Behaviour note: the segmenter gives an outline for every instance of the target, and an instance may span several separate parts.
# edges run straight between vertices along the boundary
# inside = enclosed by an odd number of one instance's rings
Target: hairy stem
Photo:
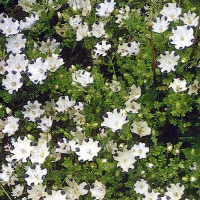
[[[150,24],[150,30],[151,38],[151,42],[152,56],[152,64],[153,78],[155,84],[156,73],[155,75],[155,72],[156,65],[155,54],[154,43],[152,31],[152,27]]]
[[[8,193],[6,192],[2,184],[0,184],[1,187],[4,192],[9,199],[10,200],[12,200]]]

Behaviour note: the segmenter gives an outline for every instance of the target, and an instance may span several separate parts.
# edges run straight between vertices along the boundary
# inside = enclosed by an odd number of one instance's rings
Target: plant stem
[[[199,12],[199,17],[198,24],[196,28],[195,34],[194,41],[192,48],[192,53],[191,51],[189,63],[190,64],[193,58],[195,51],[197,43],[199,30],[200,24],[200,10]]]
[[[0,183],[1,187],[6,195],[9,199],[10,200],[12,200],[8,193],[6,192],[2,184],[1,185]]]
[[[155,83],[156,76],[155,71],[156,66],[155,55],[154,42],[153,38],[152,29],[152,25],[150,25],[150,30],[151,38],[151,42],[152,56],[152,67],[153,75],[154,85]]]

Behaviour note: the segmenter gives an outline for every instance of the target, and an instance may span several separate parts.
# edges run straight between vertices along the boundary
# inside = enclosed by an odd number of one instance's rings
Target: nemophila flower
[[[124,24],[123,23],[122,19],[128,19],[129,17],[130,11],[130,7],[126,5],[120,8],[119,9],[119,14],[116,15],[116,21],[115,21],[118,27],[120,27]]]
[[[55,109],[59,112],[64,112],[68,111],[69,108],[75,105],[76,102],[74,101],[70,101],[68,96],[60,96],[58,100],[55,105]]]
[[[79,25],[82,21],[82,19],[80,15],[75,15],[69,18],[69,23],[72,27],[76,29],[76,27],[77,29]]]
[[[29,29],[39,20],[39,16],[35,13],[31,13],[30,17],[25,17],[24,19],[20,20],[20,30],[24,30]]]
[[[86,16],[87,15],[91,12],[91,5],[90,0],[68,0],[68,3],[71,8],[75,11],[80,10],[82,10],[82,16]]]
[[[85,137],[85,131],[79,126],[77,126],[71,130],[70,133],[73,137],[74,135],[74,138],[73,139],[80,144],[82,144],[83,140],[87,137]]]
[[[194,13],[189,10],[188,13],[184,13],[184,14],[180,16],[180,20],[184,22],[185,25],[188,25],[192,27],[196,27],[198,24],[199,16],[198,16]]]
[[[73,106],[75,110],[79,112],[84,110],[84,102],[78,102]]]
[[[12,54],[14,53],[10,54],[8,59],[6,60],[5,67],[6,71],[10,72],[14,71],[15,72],[19,72],[21,74],[25,72],[28,65],[28,61],[29,62],[25,54]]]
[[[134,99],[128,99],[130,100],[126,101],[124,106],[126,111],[126,112],[131,113],[139,113],[140,107],[141,109],[141,104],[134,101]]]
[[[39,57],[40,58],[35,59],[30,62],[28,66],[28,70],[27,75],[31,81],[35,84],[42,84],[44,83],[47,76],[47,71],[49,67],[49,63],[46,59]]]
[[[166,195],[170,197],[174,200],[177,200],[181,199],[184,192],[185,186],[180,183],[176,183],[178,184],[171,184],[166,188],[167,192],[165,192],[165,196]]]
[[[186,87],[187,83],[185,79],[175,78],[174,79],[171,83],[170,82],[169,88],[171,88],[175,91],[174,92],[178,93],[176,92],[182,92],[187,90],[187,85]]]
[[[55,151],[57,153],[69,154],[69,153],[71,149],[70,148],[70,144],[68,139],[64,138],[60,139],[57,143]]]
[[[171,197],[167,196],[162,196],[164,197],[160,197],[156,200],[172,200]],[[185,198],[185,200],[186,200],[186,199]]]
[[[47,169],[43,168],[40,164],[35,164],[33,165],[28,167],[28,169],[26,173],[25,174],[25,179],[27,183],[28,186],[32,186],[37,185],[40,183],[42,183],[47,173]]]
[[[134,169],[134,164],[136,161],[135,156],[136,156],[134,152],[133,148],[131,148],[126,145],[124,146],[122,151],[117,151],[113,156],[114,160],[117,161],[118,161],[117,167],[121,167],[123,172],[128,172],[132,169]]]
[[[120,81],[112,80],[110,84],[110,87],[109,87],[112,92],[119,92],[121,89],[121,83],[119,82]]]
[[[40,45],[39,50],[42,51],[40,52],[44,54],[49,53],[47,54],[52,53],[53,53],[57,51],[60,52],[61,52],[60,45],[60,43],[55,40],[57,39],[51,38],[52,39],[48,38],[46,42],[42,41],[41,43],[41,47]]]
[[[92,161],[95,156],[98,156],[98,153],[101,149],[101,145],[99,141],[93,141],[93,139],[91,138],[85,138],[82,143],[80,146],[80,144],[76,144],[75,153],[79,156],[78,159],[81,162],[85,162],[86,160],[91,161]]]
[[[148,192],[149,185],[148,185],[147,181],[143,179],[140,179],[135,182],[137,183],[135,183],[133,188],[136,193],[139,194],[144,194]]]
[[[32,150],[31,151],[30,159],[32,163],[36,163],[40,164],[44,163],[46,159],[49,155],[49,148],[47,143],[43,142],[38,142],[37,145],[34,145]]]
[[[161,67],[161,72],[169,73],[171,71],[175,71],[177,67],[177,61],[179,60],[180,56],[175,53],[177,52],[173,51],[171,53],[168,51],[166,51],[161,54],[160,53],[160,57],[157,61],[157,64],[160,69]]]
[[[127,47],[127,43],[123,43],[118,45],[117,53],[119,53],[121,57],[123,57],[127,55],[128,55]]]
[[[130,129],[131,127],[131,132],[137,134],[141,137],[146,136],[151,134],[151,129],[148,125],[146,121],[133,121],[133,124],[132,122]]]
[[[96,200],[103,200],[106,193],[106,188],[104,184],[97,180],[95,180],[95,181],[91,186],[90,191],[93,199]]]
[[[114,140],[110,140],[112,141],[108,141],[105,148],[107,151],[112,151],[112,154],[114,154],[118,151],[117,144]]]
[[[4,60],[0,60],[0,74],[3,75],[5,74],[6,70],[5,65],[5,61]]]
[[[72,73],[72,80],[73,82],[81,84],[83,87],[87,87],[89,85],[93,83],[93,77],[91,73],[86,71],[87,70],[83,70],[81,69]]]
[[[145,147],[145,143],[141,143],[141,141],[137,146],[135,143],[132,149],[134,150],[135,156],[139,158],[139,159],[146,158],[146,155],[149,151],[149,147]]]
[[[18,91],[20,87],[21,88],[23,84],[23,79],[20,73],[15,71],[11,71],[13,72],[8,72],[8,74],[6,75],[2,81],[2,88],[8,91],[8,93],[12,94]]]
[[[64,63],[63,59],[61,57],[60,58],[58,54],[50,53],[47,57],[46,59],[48,62],[49,63],[48,68],[49,71],[54,72],[61,67]]]
[[[14,18],[10,17],[8,17],[8,15],[4,13],[3,15],[3,19],[0,20],[0,33],[4,34],[7,37],[17,34],[19,32],[20,28],[19,22]]]
[[[57,112],[55,108],[55,103],[54,99],[51,99],[51,101],[46,101],[44,106],[43,107],[45,111],[45,114],[52,117],[52,119],[56,121],[57,123],[60,119],[60,118],[56,116]]]
[[[58,191],[54,190],[50,190],[52,191],[48,191],[46,197],[42,200],[66,200],[66,194],[64,190],[56,190]]]
[[[162,33],[166,31],[169,27],[170,22],[169,22],[167,17],[165,16],[161,16],[163,17],[158,17],[153,20],[152,31],[158,33]]]
[[[89,30],[88,25],[84,22],[80,22],[82,23],[79,23],[78,27],[76,29],[76,41],[80,41],[89,35]]]
[[[47,188],[41,183],[37,184],[39,185],[35,185],[31,187],[30,185],[27,189],[28,197],[28,199],[39,200],[42,198],[46,197],[47,193],[45,190]]]
[[[140,50],[140,43],[136,41],[132,41],[134,42],[129,42],[127,45],[127,51],[129,55],[138,55],[138,54]]]
[[[77,111],[74,115],[73,120],[76,124],[77,125],[84,125],[85,123],[85,119],[86,121],[85,117],[86,116],[78,112]]]
[[[103,41],[99,42],[95,45],[94,49],[94,53],[96,56],[103,55],[101,56],[106,56],[107,55],[107,51],[110,49],[111,45],[106,41]]]
[[[2,164],[1,169],[0,178],[0,182],[2,182],[7,183],[11,178],[11,177],[13,174],[15,170],[14,165],[10,164],[12,163],[8,163],[6,164]]]
[[[23,11],[30,13],[32,10],[32,5],[36,3],[36,0],[28,0],[30,1],[24,0],[19,0],[18,3],[19,6],[22,7]]]
[[[101,127],[105,127],[112,128],[110,129],[114,132],[119,132],[122,128],[123,125],[129,122],[128,117],[125,110],[119,109],[117,108],[112,111],[114,112],[108,112],[103,116],[104,122],[101,123]]]
[[[162,16],[166,16],[168,20],[168,21],[172,22],[170,21],[176,21],[178,20],[180,15],[181,15],[181,9],[178,4],[174,3],[167,3],[165,4],[164,4],[163,8],[160,13]]]
[[[19,184],[16,184],[18,185],[14,185],[16,186],[12,188],[12,190],[11,195],[15,197],[18,197],[22,195],[23,194],[24,186]]]
[[[105,33],[104,24],[101,22],[96,22],[94,23],[93,23],[92,27],[92,31],[91,32],[92,36],[97,37],[95,38],[99,38],[105,35]]]
[[[30,152],[31,152],[33,148],[33,144],[31,140],[30,141],[27,137],[21,136],[19,137],[18,137],[17,141],[13,142],[12,143],[11,147],[10,148],[10,152],[14,155],[12,155],[11,159],[16,162],[22,159],[23,164],[24,163],[27,162],[27,161],[30,156]]]
[[[157,193],[156,191],[156,193],[152,190],[151,192],[147,192],[143,194],[143,196],[142,200],[158,200],[160,193]]]
[[[193,80],[195,81],[191,82],[190,86],[189,84],[189,89],[188,94],[191,95],[197,95],[198,93],[198,89],[199,91],[200,86],[199,82],[197,80]]]
[[[172,29],[172,31],[173,35],[169,37],[169,39],[170,43],[175,45],[175,48],[181,50],[192,45],[194,42],[193,30],[190,26],[186,25],[182,26],[177,26]]]
[[[19,123],[19,118],[16,118],[12,116],[8,116],[10,117],[7,117],[7,123],[2,131],[5,135],[9,136],[14,135],[17,130],[18,130],[19,126],[18,121]]]
[[[70,180],[66,178],[66,181],[69,186],[70,187],[65,187],[64,190],[66,193],[66,198],[69,198],[71,200],[75,200],[79,199],[79,197],[88,193],[89,189],[89,188],[86,182],[82,182],[82,183],[78,185],[75,181],[74,178],[71,182]]]
[[[104,3],[101,3],[97,5],[96,9],[97,13],[95,14],[101,17],[109,17],[111,13],[112,13],[116,6],[116,2],[113,1],[115,0],[105,0]]]
[[[40,129],[44,132],[45,132],[49,131],[53,123],[53,117],[51,116],[45,116],[38,121],[38,126],[36,127]]]
[[[27,40],[26,39],[24,34],[19,34],[12,36],[8,38],[6,38],[6,43],[5,45],[7,49],[7,53],[12,53],[10,52],[18,54],[24,51],[26,45],[25,45]]]
[[[129,92],[129,99],[131,99],[136,100],[140,98],[141,94],[141,90],[140,86],[135,86],[137,85],[133,84],[130,89]]]
[[[42,109],[42,104],[40,103],[36,100],[32,103],[29,101],[28,100],[27,105],[23,106],[22,115],[23,113],[24,117],[26,120],[34,122],[39,119],[39,118],[44,112],[43,107]]]

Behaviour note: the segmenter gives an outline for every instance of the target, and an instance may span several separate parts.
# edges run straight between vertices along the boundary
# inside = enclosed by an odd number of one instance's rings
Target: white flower
[[[14,188],[12,188],[12,194],[11,192],[12,196],[17,197],[21,196],[23,194],[24,186],[19,184],[17,184],[17,186],[16,184]]]
[[[129,147],[126,144],[123,148],[123,151],[117,151],[114,155],[113,154],[114,160],[118,161],[117,167],[121,167],[123,172],[129,172],[129,170],[134,169],[134,164],[136,161],[135,156],[136,156],[134,152],[134,149]]]
[[[55,109],[59,112],[66,112],[70,107],[74,106],[76,102],[74,101],[70,101],[68,96],[60,96],[58,100],[55,105]]]
[[[31,81],[35,84],[42,84],[44,83],[47,76],[47,71],[49,67],[49,62],[45,59],[40,57],[36,59],[35,59],[30,62],[28,66],[28,70],[27,75]]]
[[[66,195],[64,190],[60,190],[54,191],[56,190],[51,190],[51,192],[50,190],[46,196],[47,197],[43,199],[45,200],[66,200]]]
[[[79,25],[82,21],[82,19],[80,15],[75,15],[71,17],[70,16],[69,23],[72,27],[76,29],[76,27],[77,29]]]
[[[133,121],[133,123],[131,125],[131,132],[137,134],[141,137],[146,136],[151,134],[151,129],[148,125],[146,121],[140,121],[136,122],[138,121]]]
[[[113,1],[115,0],[105,0],[104,3],[99,3],[101,4],[97,5],[96,9],[97,13],[95,14],[101,17],[109,17],[111,13],[112,13],[115,8],[116,4],[117,3]]]
[[[118,47],[117,53],[119,53],[121,57],[123,57],[127,55],[128,55],[127,47],[127,43],[121,43],[123,44],[119,44]]]
[[[99,42],[95,45],[94,50],[95,57],[96,56],[100,56],[98,55],[106,56],[107,55],[107,51],[110,49],[111,45],[106,41],[103,41]]]
[[[72,80],[77,83],[79,83],[84,87],[85,87],[93,83],[93,77],[91,73],[81,69],[72,73]]]
[[[46,174],[47,174],[47,170],[40,165],[38,164],[34,164],[33,166],[29,166],[27,172],[25,174],[25,179],[27,183],[28,186],[32,186],[37,185],[40,183],[42,183],[44,179]]]
[[[112,111],[114,112],[108,112],[103,116],[104,122],[101,123],[101,127],[105,127],[112,128],[110,129],[114,132],[119,132],[122,128],[123,125],[129,122],[128,117],[125,110],[119,109],[117,108]]]
[[[18,89],[22,87],[23,83],[23,79],[20,73],[18,73],[14,71],[13,71],[11,72],[10,72],[6,75],[2,81],[2,88],[6,90],[8,90],[9,93],[12,94],[18,91]]]
[[[20,20],[20,30],[30,29],[33,25],[35,23],[39,20],[39,18],[37,14],[35,13],[31,13],[31,16],[29,17],[25,17],[24,19]]]
[[[96,180],[95,181],[91,186],[90,191],[93,199],[99,200],[103,200],[104,197],[106,193],[106,189],[105,185],[104,185],[100,182]]]
[[[147,147],[145,147],[145,143],[141,143],[141,141],[138,145],[134,144],[133,149],[136,157],[139,157],[139,159],[146,158],[146,154],[149,152],[149,148]]]
[[[2,164],[1,168],[2,167],[1,171],[2,171],[0,174],[0,181],[3,182],[7,183],[11,178],[12,174],[13,176],[14,170],[14,166],[10,163],[5,164],[7,165],[3,164]]]
[[[148,188],[149,186],[146,180],[142,179],[139,179],[139,181],[138,179],[134,185],[134,189],[137,194],[144,194],[148,192]]]
[[[147,192],[143,194],[143,196],[142,200],[158,200],[159,194],[161,193],[156,193],[152,190],[151,192]]]
[[[38,144],[36,145],[34,145],[33,149],[31,151],[30,159],[32,163],[38,163],[40,164],[44,163],[44,162],[49,154],[49,148],[47,143],[43,142],[38,142]]]
[[[91,5],[90,0],[83,0],[85,1],[81,0],[68,0],[68,3],[71,8],[76,12],[77,10],[81,10],[82,8],[82,16],[85,16],[91,12]]]
[[[31,150],[33,149],[33,145],[31,140],[27,139],[27,137],[21,136],[19,137],[18,137],[17,141],[12,143],[11,147],[10,148],[10,152],[13,154],[11,158],[13,161],[18,161],[22,159],[23,164],[24,163],[27,162],[28,157],[29,158]]]
[[[179,60],[180,56],[175,53],[177,52],[173,51],[171,53],[168,51],[163,52],[165,53],[160,54],[160,58],[157,60],[157,64],[160,69],[161,67],[161,72],[163,72],[167,73],[171,71],[175,71],[177,67],[177,61]]]
[[[20,28],[19,22],[14,18],[10,17],[4,13],[3,14],[3,19],[0,20],[0,33],[6,34],[4,35],[7,37],[17,34],[19,32]]]
[[[82,143],[81,145],[77,144],[76,145],[75,149],[75,153],[79,156],[78,159],[80,162],[83,162],[87,160],[90,161],[92,161],[95,156],[98,156],[98,153],[101,149],[101,145],[99,141],[93,141],[93,139],[91,138],[85,138]]]
[[[0,74],[3,75],[4,75],[6,71],[5,62],[4,60],[0,60]]]
[[[65,139],[67,138],[63,138],[59,140],[56,146],[56,148],[55,152],[58,153],[69,154],[70,150],[70,145],[69,140]]]
[[[108,141],[105,148],[107,151],[110,151],[111,149],[112,153],[113,154],[114,154],[118,151],[117,144],[114,140],[110,140],[112,141]]]
[[[15,71],[13,72],[17,72],[21,74],[25,72],[26,70],[27,65],[28,67],[28,60],[25,54],[12,54],[14,53],[10,54],[8,59],[7,60],[5,64],[6,65],[5,67],[6,71],[10,72]]]
[[[77,126],[71,130],[70,133],[70,134],[74,136],[73,140],[74,140],[80,144],[82,144],[83,140],[87,137],[85,137],[85,132],[81,127]]]
[[[124,107],[125,105],[125,108],[126,112],[131,113],[139,113],[140,107],[140,103],[135,102],[134,99],[128,99],[130,100],[126,101]]]
[[[5,44],[7,49],[7,53],[11,53],[9,52],[15,53],[17,54],[22,52],[23,50],[24,52],[26,41],[27,41],[24,34],[19,34],[12,36],[8,38],[6,38],[6,44]]]
[[[38,123],[37,129],[38,128],[39,128],[44,132],[50,131],[48,130],[51,128],[53,121],[53,117],[51,116],[45,116],[39,120]]]
[[[175,78],[174,79],[171,83],[170,82],[169,88],[171,88],[175,91],[173,92],[182,92],[187,90],[187,86],[186,88],[187,83],[185,79]]]
[[[166,16],[161,16],[163,17],[158,17],[153,20],[152,31],[158,33],[162,33],[166,31],[169,27],[170,22],[168,20]]]
[[[77,28],[76,29],[76,41],[80,41],[84,38],[89,35],[89,30],[88,25],[84,22],[80,22],[82,23],[79,23]]]
[[[31,188],[31,186],[27,188],[28,195],[28,199],[39,200],[43,197],[44,197],[48,194],[45,192],[45,186],[41,185],[43,184],[41,182],[40,184],[32,186]]]
[[[197,80],[193,80],[195,81],[191,82],[190,86],[189,84],[189,89],[188,94],[191,95],[197,95],[198,93],[198,89],[199,91],[200,86],[199,82]]]
[[[100,37],[105,35],[105,33],[104,24],[101,22],[95,22],[94,24],[93,22],[91,34],[95,37],[97,38],[101,38]]]
[[[184,185],[180,184],[182,183],[178,183],[176,184],[171,184],[168,186],[167,186],[166,190],[167,188],[167,192],[165,192],[165,196],[166,195],[170,197],[174,200],[178,200],[181,199],[182,196],[184,192]]]
[[[58,56],[60,55],[52,53],[48,55],[46,59],[48,62],[49,63],[48,68],[49,71],[54,72],[61,67],[64,63],[62,58]]]
[[[84,102],[78,102],[74,105],[74,109],[79,112],[84,110]]]
[[[182,20],[186,26],[187,25],[188,25],[192,27],[196,27],[198,24],[199,16],[198,16],[194,13],[189,10],[188,13],[184,13],[184,14],[180,16],[180,20]]]
[[[119,13],[121,14],[117,14],[116,17],[116,21],[115,21],[118,27],[120,27],[124,24],[123,23],[122,19],[128,19],[129,17],[130,11],[130,7],[126,5],[122,7],[119,9]]]
[[[58,49],[58,52],[61,52],[61,49],[58,47],[60,47],[60,43],[55,40],[56,39],[50,38],[52,39],[47,39],[47,40],[46,42],[42,41],[41,43],[41,47],[40,45],[39,50],[42,51],[40,52],[44,54],[47,53],[53,53],[57,51]]]
[[[133,84],[130,89],[129,92],[129,98],[135,100],[139,99],[139,98],[141,95],[141,88],[140,87],[135,85],[136,84]]]
[[[78,185],[73,178],[73,181],[70,181],[70,180],[66,178],[66,181],[69,186],[70,187],[65,187],[64,190],[66,193],[66,198],[69,198],[71,200],[75,200],[79,199],[80,196],[83,195],[87,194],[89,190],[89,188],[86,182],[82,182],[82,183]]]
[[[127,45],[127,50],[128,54],[133,55],[138,55],[138,54],[140,50],[140,43],[136,41],[132,41],[134,42],[129,42]]]
[[[110,90],[113,92],[119,92],[121,89],[121,83],[119,81],[113,80],[112,80],[110,84]]]
[[[32,9],[32,5],[36,3],[36,0],[28,0],[30,1],[24,0],[19,0],[18,3],[19,6],[22,7],[23,11],[30,13]]]
[[[16,131],[17,131],[19,126],[18,121],[19,123],[19,118],[16,118],[12,116],[8,116],[10,117],[7,117],[7,123],[3,130],[1,131],[8,136],[14,135]]]
[[[178,20],[180,15],[181,15],[181,9],[178,4],[172,3],[168,3],[164,4],[163,8],[160,13],[160,14],[167,17],[168,21],[174,21]]]
[[[24,116],[24,117],[26,120],[34,122],[39,119],[39,118],[44,112],[44,110],[42,108],[42,104],[40,103],[36,100],[32,103],[29,101],[28,100],[27,105],[24,106],[22,112],[22,113]]]
[[[194,42],[193,30],[190,26],[186,25],[182,26],[177,26],[172,29],[172,31],[173,35],[169,37],[169,40],[171,44],[175,44],[175,48],[181,50],[192,45]]]

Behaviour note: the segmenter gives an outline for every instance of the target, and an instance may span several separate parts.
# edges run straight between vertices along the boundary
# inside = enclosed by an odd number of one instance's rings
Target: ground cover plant
[[[200,45],[199,41],[200,13],[200,3],[196,0],[189,1],[181,0],[177,1],[151,0],[144,1],[134,0],[67,0],[5,0],[0,2],[0,82],[1,86],[0,95],[0,152],[1,156],[0,173],[0,199],[35,200],[45,200],[106,199],[127,200],[131,199],[144,200],[191,200],[200,198],[200,135],[200,99],[199,95],[200,81]]]

